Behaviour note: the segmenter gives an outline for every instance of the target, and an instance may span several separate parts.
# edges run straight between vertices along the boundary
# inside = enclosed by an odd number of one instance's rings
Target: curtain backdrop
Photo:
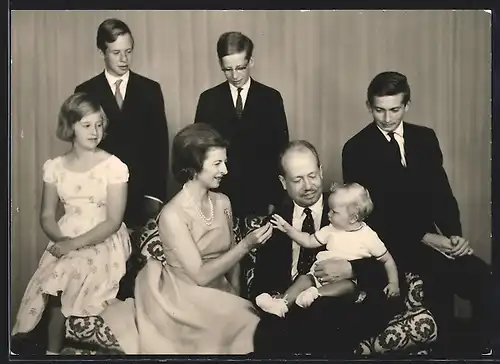
[[[406,121],[434,128],[440,141],[446,169],[461,210],[464,233],[479,256],[489,262],[491,246],[490,190],[491,60],[490,14],[483,11],[415,11],[12,11],[11,49],[12,53],[12,239],[11,246],[12,318],[16,312],[26,286],[48,242],[39,225],[43,162],[68,150],[69,146],[55,137],[57,115],[62,102],[72,93],[76,85],[102,71],[103,63],[95,44],[96,31],[99,24],[108,17],[119,17],[131,27],[135,40],[133,70],[160,82],[164,94],[170,138],[182,127],[193,122],[198,96],[202,91],[223,81],[224,77],[218,66],[215,41],[223,31],[237,30],[247,34],[255,42],[253,78],[279,90],[283,96],[291,137],[307,139],[318,147],[324,167],[326,184],[341,179],[341,148],[348,139],[372,120],[365,107],[366,89],[371,79],[380,71],[395,70],[407,74],[412,92],[412,102]],[[179,188],[170,177],[168,187],[170,197]]]

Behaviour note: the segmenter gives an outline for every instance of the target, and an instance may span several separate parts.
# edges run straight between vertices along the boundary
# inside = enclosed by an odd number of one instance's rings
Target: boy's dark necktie
[[[240,88],[237,89],[238,93],[237,97],[235,110],[238,117],[240,119],[243,111],[243,104],[242,102],[241,91],[244,89],[240,87]]]
[[[400,166],[403,166],[401,160],[401,154],[399,146],[394,136],[394,132],[389,132],[388,134],[390,138],[389,144],[390,154],[391,163],[394,163]]]

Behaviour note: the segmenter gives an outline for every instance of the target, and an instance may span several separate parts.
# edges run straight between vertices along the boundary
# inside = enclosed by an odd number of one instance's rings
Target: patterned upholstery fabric
[[[124,354],[116,338],[100,316],[80,317],[71,316],[66,321],[66,342],[65,347],[60,354],[67,355],[79,355],[112,354]]]
[[[435,341],[437,337],[437,329],[435,321],[431,314],[423,305],[423,282],[416,274],[407,274],[406,278],[409,285],[408,295],[405,300],[407,311],[394,317],[379,335],[362,341],[354,353],[358,355],[368,355],[388,353],[403,353],[407,355],[424,355],[428,353],[429,344]],[[66,345],[61,354],[71,355],[123,354],[116,338],[100,316],[93,316],[84,318],[70,317],[66,320]],[[140,268],[144,265],[146,259],[151,258],[164,262],[163,250],[159,236],[156,220],[150,220],[144,228],[139,238],[139,249],[142,254]],[[263,217],[247,217],[244,222],[235,221],[234,228],[235,238],[238,243],[241,238],[260,225]],[[250,253],[241,263],[244,274],[245,291],[243,295],[247,295],[253,279],[253,269],[256,257],[254,253]]]

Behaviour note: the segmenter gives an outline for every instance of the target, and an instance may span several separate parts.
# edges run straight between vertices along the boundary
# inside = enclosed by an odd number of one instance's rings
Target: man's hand
[[[451,251],[450,250],[450,255],[454,257],[458,257],[466,255],[470,255],[473,253],[473,249],[470,246],[469,241],[462,237],[458,236],[451,236],[450,239],[451,243],[453,247]]]
[[[332,258],[330,259],[322,260],[315,263],[313,267],[313,271],[314,275],[319,281],[322,284],[335,282],[341,280],[349,279],[353,278],[352,266],[349,261]]]
[[[156,217],[160,211],[162,207],[162,205],[159,201],[149,198],[145,197],[143,203],[143,215],[148,221],[148,219]]]

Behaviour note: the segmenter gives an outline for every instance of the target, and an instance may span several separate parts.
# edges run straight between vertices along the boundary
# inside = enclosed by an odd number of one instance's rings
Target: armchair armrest
[[[240,265],[242,272],[241,293],[242,297],[249,299],[250,295],[250,291],[254,276],[254,270],[257,257],[256,251],[250,251],[248,255],[243,258]],[[249,215],[237,224],[237,228],[240,235],[240,240],[246,236],[247,234],[261,226],[263,221],[266,216],[254,215]]]
[[[140,247],[141,255],[144,260],[144,265],[146,260],[150,258],[158,260],[164,264],[166,260],[158,229],[158,223],[157,219],[151,218],[146,224],[143,228],[141,232],[140,238]]]
[[[417,308],[421,308],[424,304],[424,299],[423,282],[419,275],[414,273],[405,273],[405,277],[408,285],[408,292],[405,298],[405,304],[408,309]]]

